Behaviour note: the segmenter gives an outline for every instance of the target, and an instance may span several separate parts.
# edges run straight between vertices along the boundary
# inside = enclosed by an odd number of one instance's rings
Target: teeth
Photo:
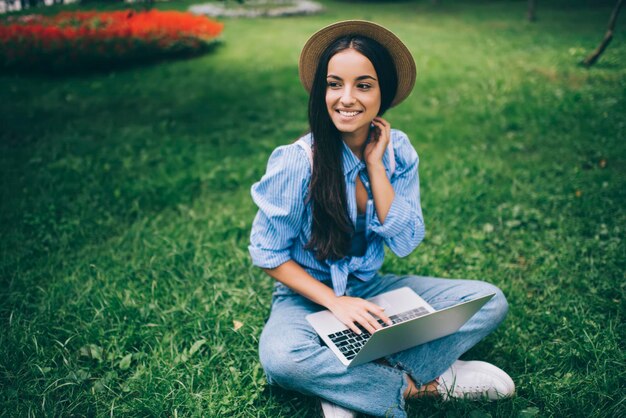
[[[351,117],[355,116],[359,113],[361,113],[357,111],[353,112],[348,112],[340,110],[339,109],[339,113],[343,116]]]

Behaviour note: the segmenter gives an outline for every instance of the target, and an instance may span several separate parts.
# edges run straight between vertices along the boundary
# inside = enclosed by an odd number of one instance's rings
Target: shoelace
[[[481,386],[464,386],[456,385],[454,388],[455,393],[465,393],[470,392],[475,393],[479,392],[481,393],[488,392],[489,388],[491,387],[485,385]]]
[[[486,385],[465,386],[457,384],[455,378],[450,386],[444,380],[443,384],[438,378],[438,386],[443,389],[443,391],[447,393],[447,395],[454,394],[455,397],[463,397],[463,395],[474,394],[478,393],[482,394],[486,394],[490,390],[490,386]]]

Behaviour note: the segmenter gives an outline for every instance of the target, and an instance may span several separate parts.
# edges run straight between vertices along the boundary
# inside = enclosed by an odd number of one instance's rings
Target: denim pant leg
[[[463,354],[494,330],[505,317],[508,310],[506,299],[500,289],[488,283],[475,280],[442,279],[429,277],[384,275],[375,277],[368,282],[350,281],[348,291],[351,295],[366,298],[395,289],[406,286],[411,288],[437,310],[492,293],[496,294],[477,313],[454,334],[406,350],[387,357],[389,363],[400,368],[409,374],[418,386],[431,382],[438,377]]]
[[[321,341],[306,319],[306,315],[323,308],[296,294],[292,293],[287,295],[275,296],[272,306],[272,311],[260,337],[259,350],[260,360],[269,382],[291,390],[320,397],[347,408],[375,416],[406,417],[403,394],[408,386],[406,373],[396,368],[374,363],[365,364],[348,369]]]

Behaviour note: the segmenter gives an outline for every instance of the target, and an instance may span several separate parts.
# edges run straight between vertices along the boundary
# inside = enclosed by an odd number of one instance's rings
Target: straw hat
[[[317,65],[320,58],[325,49],[337,38],[348,35],[361,35],[375,40],[388,50],[394,62],[397,74],[398,84],[396,95],[392,102],[391,106],[395,106],[404,100],[410,93],[414,85],[416,77],[416,67],[411,53],[398,37],[386,28],[372,22],[357,20],[351,20],[334,23],[323,28],[311,36],[303,48],[300,56],[299,65],[300,80],[307,91],[311,91]]]

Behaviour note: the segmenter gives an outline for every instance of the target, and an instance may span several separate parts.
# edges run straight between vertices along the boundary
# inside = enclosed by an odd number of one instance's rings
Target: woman
[[[299,69],[302,83],[310,93],[309,108],[310,132],[294,144],[278,147],[270,157],[265,176],[252,187],[252,196],[259,209],[253,224],[249,249],[254,263],[276,280],[271,313],[260,339],[260,359],[270,383],[322,398],[322,407],[326,416],[352,416],[353,410],[377,416],[405,416],[405,399],[426,395],[430,396],[496,399],[513,395],[514,383],[504,371],[486,362],[457,360],[461,355],[496,328],[506,315],[508,303],[500,290],[485,282],[412,276],[381,275],[377,273],[383,262],[385,243],[397,256],[407,256],[423,239],[425,231],[420,203],[417,154],[405,134],[392,128],[382,116],[387,109],[398,104],[409,95],[415,80],[415,65],[410,52],[392,32],[371,22],[345,21],[323,28],[311,37],[301,52]],[[394,354],[382,360],[347,369],[320,340],[305,318],[310,313],[326,308],[356,333],[360,333],[359,326],[371,333],[382,327],[378,321],[390,322],[383,309],[364,299],[405,286],[410,287],[437,310],[475,297],[492,293],[497,294],[455,334]]]

